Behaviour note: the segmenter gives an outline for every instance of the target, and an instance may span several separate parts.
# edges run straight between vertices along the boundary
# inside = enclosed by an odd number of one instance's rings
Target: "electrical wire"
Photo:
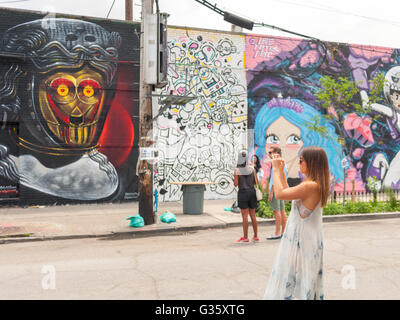
[[[107,15],[107,19],[108,19],[111,12],[115,4],[116,0],[113,0],[113,2],[111,6]]]
[[[218,8],[216,4],[212,5],[211,3],[206,0],[193,0],[203,5],[217,13],[223,16],[225,13],[226,12]]]
[[[262,22],[254,22],[254,25],[259,26],[267,27],[278,30],[284,32],[296,35],[297,36],[301,36],[310,39],[318,41],[320,41],[320,40],[314,37],[300,34],[289,30],[283,29],[282,28],[266,24]],[[217,4],[213,5],[206,0],[193,0],[203,5],[217,13],[221,15],[224,15],[227,11],[220,10],[217,6]]]
[[[302,34],[285,29],[271,25],[269,25],[263,22],[255,22],[254,25],[256,27],[266,27],[305,38],[313,40],[319,43],[323,43],[323,41],[315,37]],[[363,45],[349,44],[353,48],[357,48],[366,51],[377,53],[388,54],[388,50],[384,47],[376,47]],[[221,14],[222,10],[218,8],[216,4],[212,5],[205,0],[194,0],[197,2],[201,3],[207,7],[211,9],[217,13]],[[314,7],[310,5],[304,5],[285,0],[272,0],[299,6],[306,6],[321,10],[327,10],[320,7]],[[391,21],[359,15],[352,14],[352,15],[361,17],[367,19],[374,19],[378,21],[387,23],[398,24],[398,22]],[[331,8],[331,9],[327,11],[334,11],[338,13],[345,14],[350,14],[343,11],[336,9]],[[334,43],[338,45],[344,45],[343,43],[333,42],[329,43]],[[324,48],[325,53],[327,48]],[[380,51],[379,48],[383,48]],[[330,7],[324,6],[328,8]],[[325,44],[322,45],[325,46]]]
[[[20,2],[25,2],[30,1],[32,0],[13,0],[11,1],[6,1],[0,2],[0,4],[17,3]]]
[[[400,22],[398,21],[387,20],[374,17],[367,16],[353,13],[346,11],[345,11],[325,5],[321,4],[315,4],[319,6],[314,6],[309,4],[294,2],[282,0],[271,0],[273,1],[301,7],[306,7],[323,11],[332,12],[339,14],[352,16],[369,20],[377,21],[378,22],[390,24],[395,26],[400,27]]]
[[[318,66],[315,66],[311,72],[305,75],[300,76],[298,75],[289,75],[284,69],[282,70],[284,74],[293,78],[300,80],[307,78],[313,75],[318,69],[326,60],[327,54],[327,49],[325,43],[317,38],[310,36],[305,35],[295,32],[278,27],[266,24],[262,22],[254,22],[254,26],[259,26],[268,27],[274,29],[291,34],[298,36],[310,39],[312,41],[316,42],[316,44],[322,48],[323,53],[322,58]],[[200,3],[217,13],[222,15],[226,12],[218,8],[216,4],[213,7],[208,1],[204,0],[194,0]]]
[[[309,36],[287,30],[261,22],[259,23],[255,23],[255,26],[262,26],[271,28],[279,30],[283,32],[289,33],[306,38],[310,39],[312,41],[316,41],[318,45],[320,45],[323,51],[323,58],[318,66],[320,66],[326,61],[327,51],[328,50],[324,42],[314,37]],[[387,55],[391,54],[387,49],[396,50],[392,48],[387,48],[386,51],[384,47],[377,47],[360,45],[348,44],[342,43],[328,42],[330,44],[334,44],[338,46],[347,45],[352,48],[358,49],[369,52],[379,53]],[[309,77],[314,73],[315,73],[318,68],[319,67],[315,67],[311,73],[296,78],[301,79]],[[11,1],[0,2],[0,4],[5,3],[26,2],[32,0],[15,0]],[[113,2],[107,15],[107,19],[108,18],[117,0],[113,0]],[[215,9],[221,11],[215,5],[211,8],[208,6],[211,9]],[[208,1],[202,1],[194,0],[199,3],[204,2]],[[244,68],[245,71],[249,71],[254,72],[254,70],[248,70]],[[290,3],[292,2],[286,1],[280,1]],[[289,75],[292,77],[297,77],[294,75]],[[282,41],[286,40],[286,39],[279,39]],[[288,41],[292,41],[292,39],[287,39]],[[27,58],[22,56],[19,58]],[[261,70],[257,72],[262,72]]]

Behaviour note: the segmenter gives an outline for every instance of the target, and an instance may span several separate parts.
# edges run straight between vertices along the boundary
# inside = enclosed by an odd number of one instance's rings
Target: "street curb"
[[[383,219],[400,218],[400,213],[398,212],[383,212],[381,213],[366,213],[356,214],[334,215],[327,215],[323,216],[323,222],[339,222],[343,221],[362,220],[370,220]]]
[[[194,232],[202,230],[213,229],[222,229],[242,226],[242,222],[222,222],[220,223],[203,225],[185,226],[173,226],[173,225],[156,229],[136,229],[131,231],[113,232],[102,234],[63,235],[59,236],[27,237],[3,236],[5,237],[0,238],[0,245],[5,244],[29,242],[51,241],[62,240],[72,240],[93,238],[97,238],[100,240],[115,240],[141,238],[154,236],[171,235]],[[391,212],[389,213],[373,213],[338,215],[333,215],[323,216],[323,222],[334,222],[357,221],[384,219],[400,218],[400,212]],[[276,219],[266,219],[258,222],[258,225],[274,225]]]

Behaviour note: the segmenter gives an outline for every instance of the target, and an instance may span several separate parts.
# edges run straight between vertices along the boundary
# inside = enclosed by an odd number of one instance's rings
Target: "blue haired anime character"
[[[265,172],[269,172],[268,168],[265,162],[267,151],[273,146],[279,146],[282,150],[282,157],[284,158],[288,168],[288,184],[295,184],[299,182],[299,167],[298,163],[299,155],[302,149],[309,146],[318,146],[324,149],[328,157],[330,169],[331,173],[336,181],[343,181],[343,173],[340,165],[342,149],[339,143],[333,126],[323,119],[322,125],[327,129],[326,135],[323,135],[310,128],[306,123],[312,123],[316,118],[321,116],[320,112],[309,105],[302,101],[291,97],[283,98],[276,97],[270,100],[260,109],[256,117],[254,128],[256,150],[255,153],[262,161]]]

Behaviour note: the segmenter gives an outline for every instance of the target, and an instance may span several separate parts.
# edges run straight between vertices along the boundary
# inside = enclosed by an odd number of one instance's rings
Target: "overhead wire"
[[[295,75],[290,75],[291,77],[295,77],[297,79],[301,80],[306,78],[309,77],[316,72],[321,65],[325,62],[327,54],[327,49],[325,43],[319,39],[318,38],[302,34],[285,29],[271,25],[263,23],[264,22],[254,22],[255,27],[257,25],[274,29],[287,33],[306,38],[316,42],[318,46],[322,47],[323,52],[323,56],[321,60],[319,65],[312,70],[311,72],[306,75],[301,76]],[[195,1],[200,3],[205,6],[217,13],[222,15],[227,12],[218,8],[216,3],[213,7],[207,0],[195,0]],[[289,73],[288,75],[284,69],[283,71],[288,77]]]
[[[279,27],[268,25],[262,22],[255,23],[256,26],[262,26],[272,28],[284,32],[289,33],[306,38],[321,44],[324,52],[324,56],[322,61],[320,65],[322,65],[326,59],[327,50],[325,43],[319,39],[314,37],[302,34],[288,30],[283,29]],[[349,44],[334,42],[330,42],[326,41],[330,44],[334,44],[338,46],[344,45],[348,45],[352,48],[358,49],[369,52],[379,53],[387,55],[392,54],[383,48],[385,47],[377,47],[361,45]],[[8,1],[0,2],[0,4],[5,3],[26,2],[32,0],[14,0]],[[117,0],[113,0],[112,4],[107,15],[107,19],[108,18]],[[298,5],[297,3],[293,3],[289,1],[279,0],[280,2]],[[216,7],[216,4],[209,9],[217,9],[219,14],[222,10]],[[312,73],[300,78],[305,78],[311,76],[314,71]],[[392,48],[386,48],[394,51],[398,49]],[[287,39],[279,39],[283,41]],[[313,7],[322,10],[321,8]],[[315,68],[316,71],[319,68]],[[305,5],[311,7],[313,6]],[[251,71],[246,69],[245,69],[247,71]],[[332,10],[336,11],[335,9]]]
[[[398,50],[396,48],[378,47],[363,45],[352,44],[342,43],[338,42],[323,41],[315,37],[295,32],[275,26],[267,24],[263,22],[255,22],[254,24],[255,26],[266,27],[277,30],[287,33],[302,37],[304,38],[313,40],[322,45],[325,55],[327,54],[327,49],[325,43],[326,42],[330,44],[343,45],[348,45],[352,48],[360,49],[365,51],[384,54],[388,55],[388,49]],[[217,4],[211,6],[206,6],[211,9],[220,14],[222,10],[217,7]],[[285,0],[272,0],[274,1],[278,1],[283,3],[287,3],[295,5],[303,5],[305,4],[300,4]],[[204,0],[200,1],[198,0],[194,0],[197,2],[208,2]],[[339,11],[341,10],[330,8],[334,11]],[[367,19],[371,17],[361,16],[359,16]],[[317,9],[325,10],[321,8],[313,7]],[[348,14],[342,11],[341,14]],[[323,60],[326,61],[326,55]],[[312,7],[311,5],[307,5],[305,6]],[[390,22],[389,20],[385,22]]]
[[[312,3],[318,6],[316,6],[305,3],[293,2],[285,0],[271,0],[273,1],[301,7],[306,7],[323,11],[333,12],[335,13],[357,17],[365,19],[377,21],[378,22],[390,24],[400,27],[400,21],[395,21],[368,16],[358,14],[346,11],[336,8],[322,4],[320,4]]]
[[[0,4],[17,3],[20,2],[25,2],[30,1],[32,0],[11,0],[9,1],[4,1],[0,2]]]
[[[111,12],[115,4],[116,0],[113,0],[113,2],[111,6],[107,15],[107,19],[108,19]]]

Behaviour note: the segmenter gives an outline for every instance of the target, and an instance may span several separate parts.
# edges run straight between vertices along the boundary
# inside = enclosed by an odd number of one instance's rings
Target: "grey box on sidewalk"
[[[205,186],[203,185],[183,185],[183,213],[186,214],[202,214],[204,209],[204,194]]]

